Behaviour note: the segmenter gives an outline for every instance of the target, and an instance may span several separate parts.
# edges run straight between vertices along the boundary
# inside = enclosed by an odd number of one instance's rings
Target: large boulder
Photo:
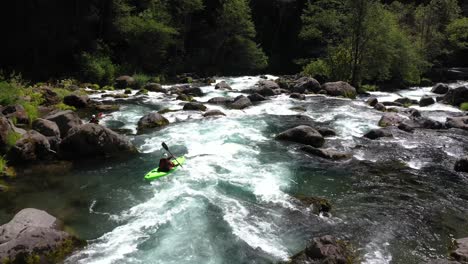
[[[168,92],[159,84],[157,83],[149,83],[148,84],[147,83],[144,87],[142,87],[148,91],[164,93]]]
[[[74,159],[87,158],[99,156],[116,156],[120,154],[131,153],[136,152],[136,148],[132,145],[128,139],[107,128],[97,124],[88,123],[86,124],[74,127],[70,130],[68,134],[62,141],[60,145],[60,155],[67,159]]]
[[[256,89],[255,88],[255,93],[259,94],[265,97],[269,96],[273,96],[276,95],[275,90],[272,89],[268,87],[263,86],[261,87],[260,87]]]
[[[89,101],[89,97],[86,95],[80,95],[72,94],[64,97],[64,101],[63,99],[64,104],[78,108],[84,108],[88,106]]]
[[[30,130],[19,139],[16,143],[7,153],[7,160],[9,160],[11,164],[22,164],[30,162],[34,162],[50,158],[54,154],[51,150],[50,144],[48,140],[45,136],[34,130]]]
[[[428,106],[434,104],[435,104],[435,100],[432,97],[428,96],[424,96],[420,99],[419,104],[419,106],[422,107]]]
[[[1,114],[0,115],[0,154],[2,154],[6,152],[7,151],[9,138],[14,131],[13,126],[7,118]]]
[[[236,109],[240,110],[246,108],[253,105],[249,98],[248,98],[243,95],[239,95],[241,96],[236,97],[233,102],[229,105],[231,109]]]
[[[207,103],[211,104],[220,105],[225,105],[229,104],[233,102],[233,98],[225,97],[216,97],[209,99]]]
[[[256,93],[249,95],[248,98],[251,102],[258,102],[268,100],[265,97],[257,93]]]
[[[455,164],[455,171],[462,172],[468,172],[468,156],[467,156],[458,160]],[[468,244],[467,245],[468,247]]]
[[[207,107],[204,105],[200,103],[196,102],[189,102],[191,103],[186,103],[183,108],[183,110],[188,111],[206,111]]]
[[[354,263],[353,256],[352,252],[346,247],[346,243],[340,243],[336,238],[327,235],[319,238],[315,238],[310,241],[307,246],[305,250],[295,255],[291,259],[290,264],[305,264],[314,263],[339,264]]]
[[[12,119],[14,118],[18,124],[29,124],[30,119],[29,118],[27,113],[23,106],[19,105],[12,105],[4,107],[1,111],[4,116],[8,117],[6,118]]]
[[[451,253],[451,256],[457,260],[463,263],[468,263],[468,237],[460,239],[457,239],[455,242],[456,249]]]
[[[374,107],[379,103],[378,99],[375,97],[370,97],[366,102],[369,106]]]
[[[84,243],[76,238],[67,233],[60,230],[62,224],[56,218],[44,211],[30,208],[24,209],[17,213],[11,221],[1,226],[0,227],[0,263],[59,263],[78,246],[82,246]]]
[[[355,98],[357,94],[356,89],[348,83],[346,82],[340,81],[338,82],[331,82],[323,84],[321,88],[322,89],[326,91],[328,95],[333,96],[342,96],[348,98]]]
[[[40,118],[38,118],[33,122],[32,127],[35,130],[47,137],[60,137],[60,132],[59,128],[55,122],[48,120]]]
[[[460,117],[448,117],[446,123],[446,127],[451,128],[457,128],[461,129],[468,130],[468,116],[462,116]]]
[[[224,81],[220,81],[222,82],[218,83],[215,85],[215,89],[226,90],[232,90],[231,86]]]
[[[198,96],[203,96],[204,94],[201,88],[199,87],[189,87],[191,88],[187,88],[182,91],[182,93],[187,94],[185,95]]]
[[[383,137],[393,137],[393,135],[391,131],[386,129],[372,129],[363,136],[369,139],[374,140]]]
[[[57,94],[57,93],[52,90],[51,88],[47,87],[42,87],[40,91],[44,100],[43,105],[49,106],[54,105],[60,103],[60,99]]]
[[[152,128],[161,127],[165,126],[169,124],[169,121],[164,117],[160,114],[156,112],[152,112],[142,117],[138,122],[138,130]]]
[[[351,153],[345,152],[341,152],[331,149],[325,149],[317,148],[310,146],[306,146],[301,148],[301,150],[310,154],[323,158],[333,160],[338,160],[349,159],[352,157]]]
[[[449,90],[447,94],[444,97],[443,102],[454,106],[459,106],[463,103],[468,101],[468,87],[464,86],[462,86],[455,89],[453,89]]]
[[[275,90],[280,88],[280,87],[276,82],[269,80],[262,80],[258,82],[258,88],[261,89],[267,88],[269,90]]]
[[[397,126],[402,122],[405,121],[404,117],[401,116],[396,113],[385,113],[380,120],[378,124],[380,127]]]
[[[292,88],[292,92],[295,93],[301,93],[310,92],[317,93],[321,90],[321,86],[319,82],[315,79],[310,77],[303,77],[295,81],[295,84]]]
[[[436,84],[432,89],[431,92],[437,94],[446,94],[449,90],[449,86],[447,84],[440,83]]]
[[[44,117],[44,119],[55,122],[59,128],[60,132],[62,138],[65,137],[70,129],[83,123],[82,121],[76,113],[70,110],[65,110],[67,111],[61,111],[54,113],[52,113]]]
[[[316,148],[319,148],[323,146],[325,141],[323,136],[315,129],[309,126],[302,125],[285,131],[279,134],[276,138],[280,140],[290,141],[299,143],[312,146]]]
[[[116,77],[115,84],[116,82],[115,88],[120,89],[122,89],[131,88],[135,86],[136,82],[134,78],[130,76],[125,75],[117,78]]]

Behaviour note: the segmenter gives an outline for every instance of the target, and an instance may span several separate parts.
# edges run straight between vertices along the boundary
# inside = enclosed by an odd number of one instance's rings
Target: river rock
[[[460,262],[454,261],[443,259],[437,259],[433,260],[429,260],[428,262],[423,262],[419,264],[461,264]]]
[[[462,172],[468,172],[468,156],[467,156],[458,160],[455,165],[455,171]],[[466,245],[468,246],[468,244]],[[466,248],[468,249],[468,247]]]
[[[447,94],[444,97],[443,102],[451,105],[459,107],[462,103],[467,102],[468,102],[468,87],[464,86],[462,86],[455,89],[453,89],[449,90]]]
[[[120,110],[120,106],[119,105],[107,104],[98,104],[94,106],[95,110],[99,112],[111,112]]]
[[[48,140],[45,136],[34,130],[30,130],[19,139],[16,143],[7,153],[7,160],[9,160],[11,164],[21,164],[43,160],[50,158],[54,154],[51,150],[50,144]]]
[[[64,103],[64,104],[78,108],[84,108],[88,106],[89,101],[89,97],[86,95],[82,95],[70,94],[72,95],[65,96],[63,101]]]
[[[167,89],[166,91],[160,84],[156,83],[149,83],[147,84],[143,87],[143,88],[149,91],[155,92],[166,93],[167,93]]]
[[[394,105],[397,106],[406,106],[414,104],[418,104],[418,101],[414,100],[411,99],[406,97],[401,97],[403,98],[399,98],[394,101],[394,103],[397,103],[401,105]]]
[[[206,111],[203,115],[205,117],[220,116],[227,116],[224,113],[219,110],[208,110],[210,111]]]
[[[60,103],[60,98],[56,95],[58,94],[48,87],[42,87],[40,90],[42,97],[44,100],[45,101],[41,104],[48,106],[54,105]]]
[[[451,253],[451,256],[457,260],[463,263],[468,263],[468,237],[465,238],[457,239],[455,242],[456,249]],[[468,158],[467,156],[467,164],[465,164],[468,165]],[[467,170],[468,168],[468,166],[467,166]]]
[[[435,100],[432,97],[428,96],[424,96],[420,99],[419,104],[419,106],[422,107],[428,106],[434,104],[435,104]]]
[[[386,108],[382,103],[377,103],[374,107],[375,109],[382,112],[386,112],[387,109]]]
[[[279,134],[276,138],[280,140],[290,141],[299,143],[312,146],[312,147],[319,148],[323,146],[325,141],[322,135],[318,131],[311,127],[305,125],[301,125],[283,132]]]
[[[22,105],[11,105],[5,107],[1,110],[2,114],[6,116],[7,118],[12,119],[14,118],[18,124],[23,124],[28,125],[30,120],[26,111]]]
[[[404,105],[402,103],[398,102],[390,102],[386,101],[381,103],[385,106],[391,106],[404,107]]]
[[[61,231],[61,223],[54,217],[44,211],[30,208],[24,209],[17,213],[11,221],[1,226],[0,227],[0,263],[59,263],[78,246],[84,245],[83,242],[65,232]],[[31,262],[32,258],[35,262]]]
[[[369,106],[374,107],[377,105],[378,101],[379,100],[375,97],[370,97],[372,98],[369,98],[366,102]]]
[[[115,88],[120,89],[132,88],[135,86],[136,82],[134,78],[130,76],[126,75],[116,78],[115,83],[116,83]]]
[[[446,122],[446,126],[449,128],[457,128],[461,129],[468,130],[468,116],[462,116],[460,117],[448,117]]]
[[[199,87],[189,87],[191,88],[187,88],[182,91],[182,93],[187,94],[185,95],[198,96],[203,96],[204,94],[201,88]]]
[[[67,135],[68,131],[72,128],[80,125],[83,123],[82,121],[76,113],[70,110],[65,110],[67,111],[61,111],[54,113],[52,113],[44,117],[44,119],[55,122],[59,128],[62,138]]]
[[[380,127],[397,126],[406,119],[404,119],[404,118],[399,115],[395,113],[385,113],[380,120],[378,124]]]
[[[326,83],[320,88],[326,91],[328,95],[333,96],[342,96],[348,98],[355,98],[357,94],[356,89],[348,83],[346,82],[341,81],[337,82],[332,82]]]
[[[318,128],[317,131],[324,137],[331,137],[336,136],[336,132],[333,130],[329,128]]]
[[[204,111],[208,108],[206,106],[200,103],[196,102],[192,102],[190,103],[186,103],[183,108],[183,110],[188,111]]]
[[[446,94],[449,90],[449,86],[447,84],[440,83],[436,84],[432,89],[431,92],[437,94]]]
[[[189,102],[193,100],[193,98],[185,94],[181,94],[177,96],[176,99],[177,100]]]
[[[310,146],[306,146],[301,148],[301,150],[310,154],[323,158],[333,160],[338,160],[349,159],[352,157],[351,153],[344,152],[340,152],[335,150],[329,149],[325,149],[317,148]]]
[[[13,127],[13,126],[7,118],[1,114],[0,115],[0,154],[2,154],[6,152],[8,147],[7,144],[9,135],[14,132]]]
[[[251,102],[258,102],[268,100],[265,97],[257,93],[256,93],[249,95],[248,98]]]
[[[99,156],[116,156],[123,153],[132,153],[136,152],[136,148],[132,145],[128,139],[107,128],[97,124],[90,123],[74,127],[70,130],[68,134],[63,140],[60,145],[60,155],[67,159],[74,159],[87,158]]]
[[[398,125],[398,129],[399,129],[406,132],[411,133],[413,133],[415,129],[413,126],[405,121],[403,122]]]
[[[335,238],[331,236],[327,235],[319,238],[313,238],[308,244],[305,250],[295,255],[291,259],[290,264],[312,264],[316,263],[339,264],[354,263],[352,260],[353,256],[348,248],[346,248],[346,243],[341,243]]]
[[[264,90],[270,92],[270,90],[275,90],[280,88],[280,87],[276,82],[269,80],[260,80],[257,85],[259,89],[259,90],[266,89]],[[271,95],[265,94],[259,93],[265,96],[269,96]]]
[[[290,96],[290,98],[300,100],[305,100],[306,98],[304,94],[296,93],[292,93]]]
[[[249,98],[248,98],[243,95],[239,95],[241,96],[236,97],[233,102],[229,105],[231,108],[240,110],[246,108],[253,105]]]
[[[232,90],[231,86],[224,81],[220,81],[222,82],[216,84],[215,87],[215,89],[226,90]]]
[[[315,79],[310,77],[302,77],[295,81],[295,85],[293,86],[292,91],[294,93],[301,93],[311,92],[316,93],[320,91],[321,90],[321,86],[319,82]]]
[[[416,124],[415,127],[427,129],[445,129],[446,127],[446,125],[440,122],[429,118],[423,117],[419,117],[417,118],[412,118],[412,123],[415,124]]]
[[[164,117],[160,114],[156,112],[152,112],[142,117],[138,122],[138,128],[139,130],[144,129],[160,127],[165,126],[169,124],[169,121]]]
[[[384,137],[393,137],[393,135],[391,131],[386,129],[372,129],[363,136],[369,139],[373,140]]]
[[[33,122],[32,127],[35,130],[47,137],[59,137],[60,139],[60,132],[59,128],[55,122],[48,120],[40,118],[38,118]]]
[[[234,99],[233,98],[225,97],[216,97],[209,99],[207,103],[211,104],[220,105],[227,105],[233,102]]]

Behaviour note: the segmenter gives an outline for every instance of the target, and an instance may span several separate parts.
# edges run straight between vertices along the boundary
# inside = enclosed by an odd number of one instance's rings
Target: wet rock
[[[325,141],[322,135],[318,131],[311,127],[305,125],[301,125],[283,132],[279,134],[276,138],[280,140],[290,141],[303,144],[308,145],[319,148],[323,146]]]
[[[270,92],[270,90],[272,90],[279,89],[280,87],[276,82],[269,80],[262,80],[257,83],[259,91],[260,90],[265,89],[266,93]],[[266,95],[261,93],[259,93],[265,96],[271,96],[267,94]]]
[[[268,77],[264,75],[260,75],[262,76],[259,76],[259,78],[267,80],[265,79],[268,79]]]
[[[411,118],[418,118],[422,116],[420,112],[416,109],[412,108],[406,108],[408,109],[403,109],[402,108],[401,113],[408,115]]]
[[[189,102],[193,100],[193,98],[185,94],[181,94],[177,96],[176,100],[184,101]]]
[[[455,89],[453,89],[449,90],[447,94],[444,97],[443,102],[454,106],[459,106],[463,103],[468,101],[468,87],[464,86],[462,86]]]
[[[386,108],[382,103],[377,103],[374,107],[375,109],[382,112],[386,112],[387,109]]]
[[[112,105],[102,104],[99,104],[95,105],[95,110],[101,112],[112,112],[120,110],[120,106],[118,105]]]
[[[35,130],[47,137],[56,137],[60,138],[60,132],[59,128],[55,122],[48,120],[40,118],[38,118],[33,122],[32,127]]]
[[[60,99],[57,94],[57,93],[48,87],[42,87],[40,91],[44,100],[43,105],[49,106],[54,105],[60,103]]]
[[[32,263],[31,258],[36,263],[59,263],[78,246],[84,245],[85,243],[67,233],[60,230],[62,224],[56,218],[43,211],[29,208],[19,211],[9,223],[0,226],[0,260],[3,263]]]
[[[393,106],[400,107],[404,107],[404,105],[402,103],[398,102],[383,102],[381,103],[385,106]]]
[[[7,118],[1,114],[0,115],[0,154],[2,154],[6,152],[8,145],[7,147],[8,138],[12,132],[13,133],[14,133],[13,126]]]
[[[104,94],[100,96],[104,98],[107,97],[111,97],[117,99],[124,99],[130,97],[126,94]]]
[[[238,109],[240,110],[246,108],[253,105],[249,98],[248,98],[243,95],[239,95],[241,96],[236,97],[233,102],[229,106],[234,109]]]
[[[126,75],[123,76],[117,77],[115,81],[116,83],[115,88],[120,89],[132,88],[134,87],[136,83],[134,78],[130,76]]]
[[[232,90],[231,86],[224,81],[220,81],[222,82],[218,83],[215,85],[215,89],[226,90]]]
[[[200,103],[196,102],[192,102],[190,103],[186,103],[183,108],[183,110],[188,111],[204,111],[208,108],[206,106]]]
[[[249,95],[248,98],[251,102],[258,102],[268,100],[265,97],[257,93],[256,93]]]
[[[398,129],[399,129],[406,132],[411,133],[413,133],[415,129],[413,126],[405,122],[403,122],[398,125]]]
[[[435,260],[429,260],[431,261],[420,263],[423,264],[461,264],[460,262],[448,260],[442,259],[437,259]]]
[[[288,90],[292,89],[292,88],[295,84],[293,80],[291,78],[283,76],[275,80],[275,81],[281,89],[285,89]]]
[[[128,88],[124,91],[124,94],[129,95],[133,94],[132,93],[132,90]]]
[[[88,123],[86,124],[74,127],[70,130],[68,134],[63,140],[60,145],[60,155],[66,159],[77,159],[94,157],[99,156],[108,157],[127,153],[135,153],[136,149],[130,142],[128,139],[107,128],[97,124]]]
[[[318,128],[317,131],[324,137],[331,137],[336,136],[336,132],[333,130],[329,128]]]
[[[458,238],[455,242],[456,249],[451,253],[451,256],[458,261],[462,262],[463,263],[468,263],[468,237],[465,238],[459,239]]]
[[[418,101],[410,99],[411,98],[404,97],[403,98],[399,98],[394,101],[394,103],[402,104],[400,105],[402,106],[408,106],[414,104],[418,104]]]
[[[295,81],[295,84],[292,89],[291,89],[293,93],[298,93],[303,94],[301,93],[311,92],[316,93],[320,91],[322,89],[320,84],[316,79],[309,77],[303,77]]]
[[[301,148],[301,150],[310,154],[323,158],[333,160],[338,160],[349,159],[352,157],[351,153],[344,152],[340,152],[335,150],[329,149],[323,149],[317,148],[310,146],[306,146]]]
[[[462,172],[468,172],[468,156],[467,156],[458,160],[455,164],[455,171]],[[466,243],[467,249],[468,250],[468,240]],[[466,252],[468,253],[468,251]]]
[[[21,164],[43,160],[45,160],[53,156],[53,152],[51,150],[50,144],[48,140],[45,136],[34,130],[30,130],[19,139],[16,143],[7,153],[7,160],[12,164]]]
[[[303,204],[308,207],[313,207],[313,209],[314,213],[318,215],[318,214],[322,213],[327,214],[331,212],[333,206],[332,205],[327,199],[316,197],[304,196],[300,195],[295,197],[297,199]]]
[[[437,94],[446,94],[449,90],[449,86],[447,84],[440,83],[436,84],[432,89],[431,92]]]
[[[143,88],[148,91],[154,92],[167,93],[167,92],[160,84],[156,83],[147,83]]]
[[[320,88],[326,91],[328,95],[333,96],[341,96],[354,99],[356,97],[357,93],[355,88],[348,83],[346,82],[338,81],[340,82],[332,82],[326,83]]]
[[[290,95],[290,99],[291,98],[299,100],[304,100],[306,99],[305,95],[297,93],[293,93]]]
[[[316,263],[339,264],[354,263],[352,260],[354,257],[350,250],[346,247],[346,243],[340,242],[335,238],[329,235],[318,238],[313,238],[308,244],[305,250],[297,254],[291,258],[290,264],[303,264]]]
[[[419,106],[422,107],[428,106],[434,104],[435,104],[435,100],[431,97],[427,96],[423,96],[420,100],[419,102]]]
[[[16,119],[16,123],[19,124],[23,124],[28,125],[30,120],[26,111],[23,106],[19,105],[11,105],[5,107],[1,110],[2,114],[9,119]]]
[[[372,98],[369,98],[366,102],[369,106],[374,107],[377,105],[378,101],[379,100],[375,97],[370,97]]]
[[[203,115],[205,117],[220,116],[227,116],[224,113],[219,110],[208,110],[210,111],[206,111]]]
[[[199,87],[192,87],[190,88],[184,89],[182,92],[187,95],[196,96],[203,96],[204,94],[201,88]]]
[[[70,110],[66,110],[68,111],[61,111],[54,113],[52,113],[44,117],[44,119],[55,122],[59,128],[62,138],[67,135],[68,131],[72,128],[80,125],[83,123],[82,121],[76,113]]]
[[[399,115],[395,113],[385,113],[380,120],[378,124],[380,127],[397,126],[406,119],[404,119],[404,118]]]
[[[63,101],[64,103],[64,104],[78,108],[84,108],[88,106],[89,101],[89,97],[86,95],[82,95],[70,94],[72,95],[65,96]]]
[[[323,90],[321,90],[316,94],[320,94],[325,95],[327,94],[327,91],[322,89]]]
[[[216,97],[209,99],[207,103],[211,104],[220,105],[227,105],[233,102],[234,100],[233,98],[225,97]]]
[[[372,140],[373,140],[384,137],[393,137],[393,135],[391,131],[387,129],[372,129],[363,136]]]
[[[445,124],[442,123],[438,121],[428,118],[422,117],[418,117],[420,118],[412,118],[413,122],[417,124],[417,127],[427,129],[444,129],[446,128]]]
[[[462,116],[460,117],[448,117],[446,123],[446,127],[451,128],[457,128],[461,129],[468,130],[468,116]]]
[[[138,122],[138,130],[146,129],[151,128],[155,128],[165,126],[169,124],[169,121],[164,117],[160,114],[155,112],[152,112],[142,117]]]

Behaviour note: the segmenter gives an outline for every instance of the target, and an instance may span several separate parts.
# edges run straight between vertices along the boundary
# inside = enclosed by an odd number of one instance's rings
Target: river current
[[[132,159],[82,162],[65,171],[59,167],[56,172],[41,175],[42,180],[27,180],[34,185],[27,188],[11,202],[18,206],[44,209],[64,220],[70,231],[87,240],[90,245],[66,259],[66,263],[106,264],[117,263],[273,263],[285,260],[304,248],[310,238],[329,234],[351,242],[362,263],[423,263],[429,259],[445,257],[452,238],[468,237],[468,175],[452,171],[455,160],[468,152],[468,133],[464,131],[417,130],[414,134],[370,141],[361,137],[375,127],[383,114],[366,105],[364,97],[353,100],[311,95],[304,101],[293,100],[286,95],[279,95],[243,110],[230,110],[220,106],[207,105],[209,109],[220,109],[227,117],[205,118],[198,111],[179,111],[163,114],[172,123],[164,128],[140,135],[136,135],[136,122],[147,113],[163,109],[180,110],[184,105],[173,96],[150,92],[148,96],[116,100],[121,110],[103,118],[102,124],[125,132],[141,153]],[[274,140],[276,134],[292,127],[296,122],[297,115],[309,116],[318,126],[335,129],[337,136],[326,139],[326,147],[353,153],[352,160],[335,162],[308,155],[298,150],[298,145]],[[163,179],[149,183],[142,180],[145,173],[154,168],[163,153],[161,142],[166,142],[175,156],[186,155],[187,161],[183,168]],[[294,198],[301,195],[326,198],[334,205],[330,217],[318,215]],[[438,103],[429,107],[417,108],[424,116],[444,122],[447,116],[460,114],[460,109]],[[429,87],[418,87],[396,93],[374,92],[380,101],[392,101],[400,97],[418,99],[425,94],[432,95]],[[222,78],[238,91],[253,87],[260,79],[256,77]],[[239,92],[218,91],[212,86],[201,87],[206,96],[196,99],[203,102],[218,96],[237,96]],[[99,95],[92,95],[93,99],[109,101]]]

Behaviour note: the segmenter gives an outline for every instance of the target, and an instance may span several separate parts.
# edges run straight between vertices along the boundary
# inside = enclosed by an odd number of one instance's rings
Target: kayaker
[[[92,117],[90,121],[89,120],[90,123],[99,124],[99,119],[95,116],[97,115],[92,115]]]
[[[174,168],[176,165],[170,160],[174,157],[169,157],[168,154],[165,153],[163,158],[160,159],[158,171],[163,172],[167,172]]]

